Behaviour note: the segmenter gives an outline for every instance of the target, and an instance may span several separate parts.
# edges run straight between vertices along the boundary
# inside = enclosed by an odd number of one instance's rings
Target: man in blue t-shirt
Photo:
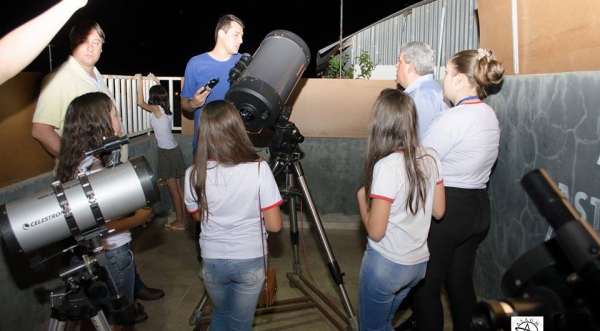
[[[219,18],[215,31],[215,46],[212,50],[193,57],[189,60],[185,70],[184,83],[181,94],[181,108],[185,111],[194,113],[194,134],[192,144],[194,158],[196,153],[198,132],[198,119],[204,105],[210,101],[223,99],[230,86],[228,80],[230,70],[242,56],[238,51],[242,42],[244,23],[237,17],[227,13]],[[199,239],[201,228],[201,223],[196,221],[196,242],[197,260],[201,262]],[[212,79],[220,80],[210,91],[203,87]]]
[[[238,51],[242,41],[244,25],[238,17],[228,14],[220,17],[217,24],[215,32],[215,38],[216,42],[215,46],[211,51],[192,57],[187,64],[184,76],[184,83],[181,94],[181,108],[185,111],[194,112],[194,136],[192,145],[194,154],[195,154],[197,143],[197,127],[198,119],[204,105],[210,101],[223,99],[230,86],[228,79],[230,70],[242,56]],[[210,91],[205,89],[204,87],[212,78],[220,80]]]

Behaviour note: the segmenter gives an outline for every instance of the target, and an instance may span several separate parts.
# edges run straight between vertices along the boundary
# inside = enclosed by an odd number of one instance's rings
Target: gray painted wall
[[[600,83],[600,73],[596,72],[507,77],[500,91],[486,100],[497,112],[502,128],[499,159],[492,175],[489,189],[492,206],[492,225],[478,252],[475,280],[478,294],[483,298],[498,299],[505,296],[500,290],[500,278],[517,257],[543,242],[549,235],[549,225],[540,215],[520,186],[522,176],[533,169],[545,168],[580,214],[598,231],[600,220],[600,120],[600,94],[596,91]],[[361,185],[364,139],[318,138],[307,138],[300,146],[300,164],[312,199],[320,215],[337,214],[357,216],[356,192]],[[41,274],[36,274],[28,267],[28,258],[11,256],[3,242],[0,261],[0,297],[10,299],[0,301],[0,330],[32,330],[48,319],[50,311],[48,300],[49,291],[61,290],[62,282],[56,277],[58,269],[66,265],[66,261],[57,261]],[[0,205],[51,188],[52,175],[46,174],[0,190]],[[153,168],[156,163],[156,144],[153,136],[134,137],[130,144],[130,157],[143,155]],[[172,207],[168,193],[164,187],[161,191],[162,201],[153,206],[155,213],[164,213]],[[191,164],[191,136],[175,135],[183,149],[187,164]],[[40,250],[39,255],[47,256],[61,250],[59,243]],[[348,217],[345,221],[357,223],[358,217]],[[280,173],[276,178],[284,185],[283,177]]]
[[[517,257],[551,237],[552,230],[520,185],[521,178],[531,170],[544,168],[579,214],[598,232],[600,228],[600,97],[598,91],[600,72],[578,72],[574,73],[515,76],[506,77],[500,92],[486,100],[497,112],[501,127],[500,152],[496,168],[491,177],[490,190],[492,213],[492,224],[488,235],[478,251],[475,282],[478,286],[478,295],[489,298],[501,298],[505,296],[500,289],[501,276]]]

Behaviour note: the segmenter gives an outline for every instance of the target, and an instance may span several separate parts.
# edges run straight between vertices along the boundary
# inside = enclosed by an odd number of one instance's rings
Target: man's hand
[[[198,89],[195,93],[192,102],[192,104],[198,104],[197,108],[204,106],[205,103],[207,98],[210,93],[210,91],[205,89],[204,86]]]
[[[182,108],[187,111],[192,112],[201,107],[205,104],[207,98],[211,91],[206,90],[203,85],[195,92],[194,97],[190,99],[182,98],[181,103]]]

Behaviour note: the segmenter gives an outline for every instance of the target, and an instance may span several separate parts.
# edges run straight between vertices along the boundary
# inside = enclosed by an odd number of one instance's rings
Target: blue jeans
[[[258,299],[265,279],[263,257],[249,259],[203,259],[203,275],[205,287],[212,302],[213,308],[210,327],[210,331],[229,330],[251,330]]]
[[[133,303],[134,297],[135,277],[136,271],[132,252],[131,252],[129,243],[119,247],[105,251],[108,262],[108,269],[118,291],[123,292],[129,301]]]
[[[392,320],[397,309],[412,288],[424,277],[426,272],[427,262],[423,262],[415,265],[403,265],[390,261],[374,250],[373,250],[367,242],[367,247],[363,257],[359,277],[359,289],[358,296],[360,331],[383,330],[393,331]]]

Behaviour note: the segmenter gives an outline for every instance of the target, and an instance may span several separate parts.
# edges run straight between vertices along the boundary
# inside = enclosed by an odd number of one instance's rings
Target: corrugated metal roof
[[[342,39],[344,52],[354,59],[360,55],[364,49],[368,52],[373,62],[382,65],[392,65],[396,64],[401,44],[412,41],[419,41],[427,43],[434,49],[439,66],[444,66],[450,56],[463,49],[477,49],[479,45],[479,36],[477,8],[477,0],[424,0],[395,13],[357,32]],[[336,53],[340,40],[318,51],[316,62],[317,71],[322,71],[326,66],[331,55]]]

